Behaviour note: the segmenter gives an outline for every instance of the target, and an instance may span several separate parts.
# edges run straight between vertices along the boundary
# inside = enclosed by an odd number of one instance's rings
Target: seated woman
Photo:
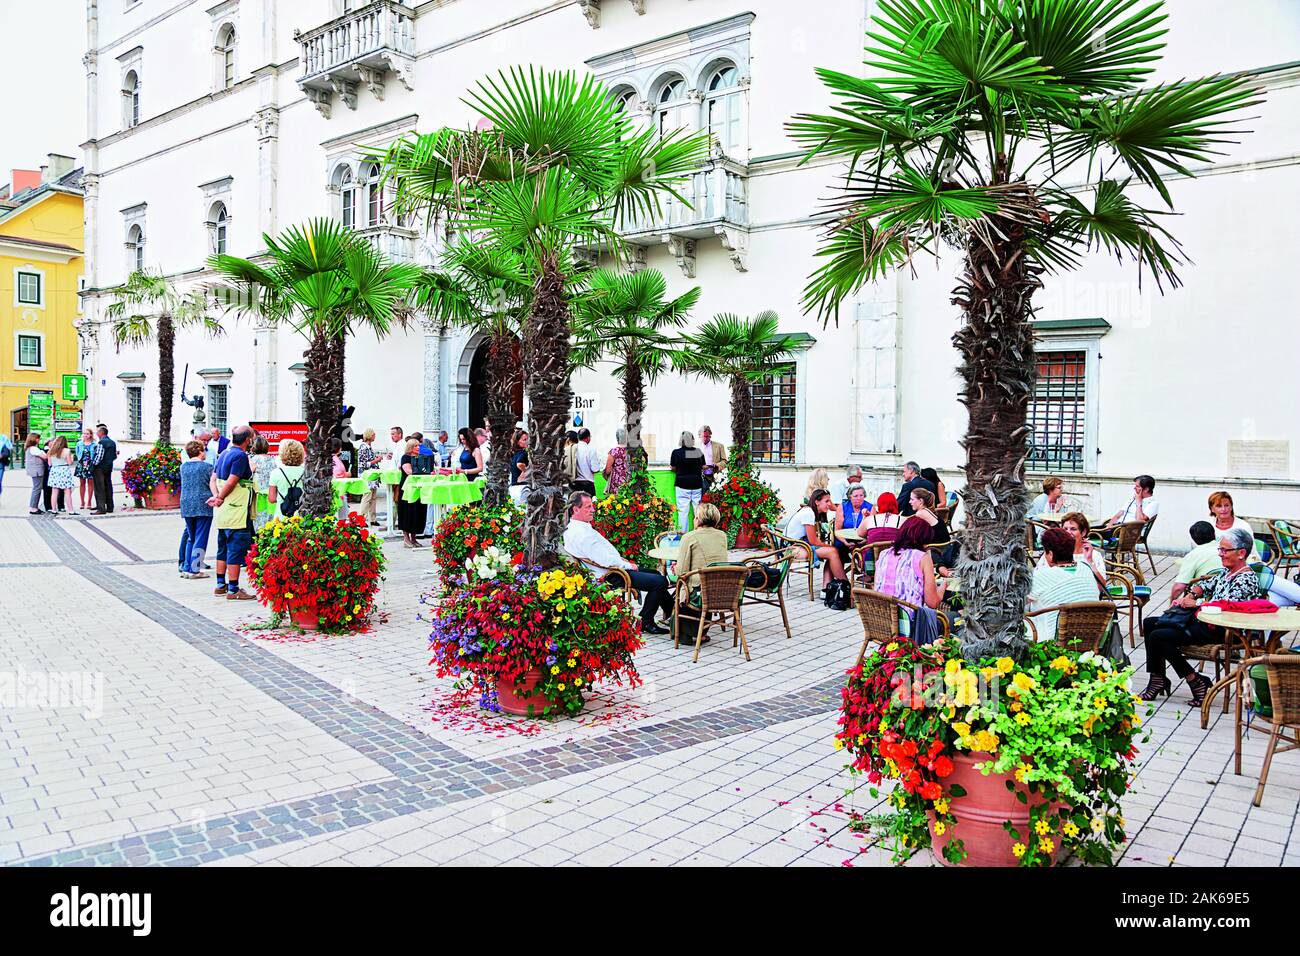
[[[852,485],[845,503],[835,510],[835,530],[858,530],[862,523],[871,515],[871,505],[866,501],[866,490],[859,485]],[[865,543],[847,544],[839,540],[837,535],[834,544],[840,554],[842,562],[848,567],[851,552],[858,547],[865,546]]]
[[[1043,533],[1043,562],[1035,569],[1027,604],[1029,611],[1065,604],[1096,601],[1100,598],[1099,584],[1094,575],[1076,559],[1076,541],[1070,533],[1060,528],[1051,528]],[[1060,612],[1048,612],[1034,619],[1037,637],[1040,642],[1054,641],[1057,635],[1057,619]]]
[[[891,547],[883,550],[876,561],[874,590],[924,608],[937,609],[943,601],[947,586],[947,580],[936,582],[936,571],[932,556],[925,547],[932,542],[933,528],[922,519],[914,516],[907,519]]]
[[[932,530],[932,543],[943,544],[951,541],[951,536],[948,528],[943,519],[934,512],[936,497],[926,489],[918,488],[913,490],[910,496],[910,503],[916,517],[921,518]]]
[[[673,577],[678,580],[690,573],[713,564],[724,563],[728,560],[728,545],[727,534],[718,527],[721,521],[720,511],[714,504],[704,503],[696,507],[694,529],[681,536]],[[698,606],[699,577],[692,579],[690,593],[685,605],[679,606],[678,613],[682,616],[699,620]],[[704,642],[709,641],[706,634]]]
[[[809,479],[804,492],[803,503],[805,505],[809,504],[813,493],[818,490],[825,490],[829,491],[830,485],[829,473],[827,469],[823,467],[815,469]]]
[[[1186,680],[1192,692],[1191,704],[1199,706],[1212,683],[1209,678],[1196,673],[1181,652],[1181,647],[1191,644],[1219,643],[1218,628],[1208,625],[1196,617],[1196,610],[1207,601],[1246,601],[1262,597],[1257,574],[1248,563],[1254,550],[1254,539],[1250,532],[1232,527],[1218,543],[1218,553],[1223,566],[1200,583],[1192,586],[1171,604],[1171,609],[1158,617],[1146,620],[1143,627],[1146,643],[1149,683],[1139,696],[1147,702],[1170,693],[1172,685],[1165,673],[1166,662],[1172,665],[1178,676]]]
[[[941,507],[947,506],[948,498],[947,490],[943,482],[934,468],[927,467],[920,470],[920,475],[934,485],[937,505]]]
[[[1107,586],[1107,572],[1104,553],[1089,541],[1090,526],[1086,517],[1078,512],[1069,512],[1061,518],[1060,529],[1069,532],[1074,540],[1074,559],[1078,564],[1088,566],[1103,589]],[[1046,552],[1044,552],[1037,565],[1038,569],[1048,567]]]
[[[897,536],[903,524],[903,520],[899,513],[899,507],[896,496],[891,492],[884,492],[878,497],[874,511],[859,523],[858,529],[866,544],[871,545],[893,541]]]
[[[1043,492],[1034,498],[1027,513],[1031,516],[1047,514],[1057,514],[1064,510],[1065,504],[1063,500],[1063,483],[1061,479],[1054,477],[1049,477],[1043,481],[1042,486]]]
[[[812,547],[815,558],[824,560],[823,586],[826,590],[826,605],[845,610],[849,603],[849,585],[842,560],[836,548],[823,540],[818,528],[819,524],[832,521],[827,516],[835,511],[835,504],[829,490],[816,488],[812,493],[810,502],[795,513],[787,524],[786,535],[797,540],[808,542]],[[842,600],[837,600],[838,594],[842,594]]]
[[[1216,491],[1209,496],[1208,501],[1209,511],[1216,538],[1221,541],[1228,531],[1237,528],[1253,533],[1249,523],[1235,515],[1233,498],[1227,491]]]

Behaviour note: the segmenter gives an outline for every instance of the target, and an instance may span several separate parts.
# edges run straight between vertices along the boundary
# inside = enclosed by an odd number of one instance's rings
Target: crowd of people
[[[84,512],[107,514],[114,511],[112,473],[118,450],[106,425],[100,424],[94,429],[85,429],[75,446],[70,447],[64,435],[46,437],[36,432],[28,433],[23,450],[25,472],[32,482],[27,512],[31,515],[76,516]],[[0,490],[3,490],[3,474],[11,464],[16,450],[7,436],[0,436]]]

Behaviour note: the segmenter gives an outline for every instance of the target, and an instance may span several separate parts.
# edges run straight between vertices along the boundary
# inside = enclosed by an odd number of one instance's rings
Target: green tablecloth
[[[646,470],[657,495],[671,502],[675,502],[675,491],[674,474],[671,468],[653,469]],[[605,494],[606,482],[602,474],[596,473],[595,482],[597,497],[601,497]]]
[[[462,473],[451,475],[409,475],[402,489],[403,496],[408,500],[429,505],[440,505],[447,506],[479,501],[482,497],[482,480],[468,481]]]
[[[369,484],[367,480],[363,478],[345,477],[347,478],[336,478],[332,479],[334,489],[340,494],[363,495],[369,490]]]
[[[400,467],[388,467],[381,469],[372,469],[367,471],[362,474],[362,478],[367,481],[371,481],[378,480],[384,484],[389,485],[401,484],[402,475],[402,471]]]

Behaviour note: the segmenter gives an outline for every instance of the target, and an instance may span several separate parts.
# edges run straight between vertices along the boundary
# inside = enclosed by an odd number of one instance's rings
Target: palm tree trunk
[[[171,445],[171,424],[174,396],[174,356],[175,330],[172,317],[164,311],[159,317],[156,331],[159,354],[159,419],[158,444]]]
[[[541,264],[540,273],[535,283],[533,303],[523,342],[523,364],[528,370],[527,381],[531,438],[529,480],[523,529],[523,539],[530,564],[549,565],[555,563],[567,520],[565,506],[569,485],[563,466],[564,437],[572,402],[569,363],[570,341],[570,315],[564,281],[555,256],[548,256]]]
[[[965,439],[967,484],[962,492],[966,513],[965,530],[960,533],[961,551],[956,572],[961,577],[965,624],[964,651],[968,659],[1006,655],[1018,658],[1026,648],[1022,619],[1033,576],[1027,561],[1025,517],[1029,501],[1024,481],[1024,467],[1033,439],[1026,415],[1036,379],[1031,298],[1040,285],[1040,270],[1023,255],[1023,230],[1011,224],[1002,235],[991,229],[992,248],[974,236],[968,243],[962,280],[952,301],[962,307],[965,322],[952,340],[963,358],[958,371],[963,383],[959,397],[969,412]]]
[[[493,334],[489,341],[486,368],[487,415],[492,433],[492,454],[487,466],[484,502],[490,507],[499,507],[509,502],[510,460],[515,450],[509,445],[516,419],[511,403],[515,385],[523,371],[514,359],[514,336],[507,334]]]
[[[750,458],[750,437],[752,422],[752,394],[749,382],[744,376],[733,374],[730,380],[731,397],[732,431],[732,447],[728,456],[728,471],[735,473],[749,472]]]
[[[634,363],[630,348],[626,357],[624,374],[621,383],[622,400],[624,405],[626,438],[628,458],[628,483],[636,483],[639,493],[648,493],[650,489],[646,474],[648,466],[648,458],[641,437],[641,426],[644,414],[645,399],[644,378],[641,369]]]
[[[309,431],[304,482],[303,510],[309,515],[322,516],[330,514],[332,501],[332,465],[330,447],[342,403],[343,341],[329,336],[324,332],[316,332],[305,355],[307,365],[305,406]]]

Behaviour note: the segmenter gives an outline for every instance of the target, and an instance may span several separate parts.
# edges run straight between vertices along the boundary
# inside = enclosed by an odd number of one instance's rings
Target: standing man
[[[218,530],[216,570],[217,584],[213,595],[239,601],[255,600],[255,596],[239,588],[240,572],[251,543],[253,530],[253,504],[255,500],[252,471],[247,451],[254,432],[248,425],[240,425],[233,430],[231,443],[218,459],[215,468],[216,494],[207,501],[216,511],[215,525]]]
[[[8,435],[0,432],[0,494],[3,490],[3,482],[5,471],[11,466],[14,452],[14,446]]]
[[[101,423],[97,427],[96,432],[99,444],[103,451],[101,460],[93,469],[93,481],[97,514],[103,515],[114,512],[112,480],[113,467],[117,456],[117,447],[114,441],[110,438],[107,426]]]
[[[474,430],[476,439],[481,450],[485,467],[490,460],[491,454],[491,434],[484,428],[481,427]]]
[[[712,487],[714,475],[727,466],[727,449],[723,444],[712,442],[712,431],[710,426],[706,425],[700,428],[700,450],[704,456],[704,462],[702,476],[702,488],[704,493],[708,493]]]
[[[390,460],[396,458],[400,460],[401,455],[404,454],[404,434],[403,429],[399,426],[392,426],[390,429],[390,437],[392,444],[392,449],[384,456]]]
[[[584,427],[578,433],[578,443],[576,447],[575,462],[575,477],[572,483],[574,491],[584,491],[591,496],[596,493],[594,478],[595,473],[603,469],[603,463],[599,458],[591,442],[591,431]]]
[[[222,435],[219,427],[211,427],[209,435],[206,458],[210,463],[215,463],[223,452],[229,447],[230,443],[229,439]]]
[[[449,443],[449,438],[447,430],[441,430],[438,434],[438,439],[433,444],[434,453],[437,457],[438,461],[438,467],[443,468],[449,467],[450,460],[453,449]]]
[[[918,488],[927,490],[933,495],[938,493],[934,484],[920,475],[919,463],[911,460],[904,465],[903,476],[904,482],[898,497],[900,514],[904,516],[910,516],[915,514],[910,502],[911,493]]]

